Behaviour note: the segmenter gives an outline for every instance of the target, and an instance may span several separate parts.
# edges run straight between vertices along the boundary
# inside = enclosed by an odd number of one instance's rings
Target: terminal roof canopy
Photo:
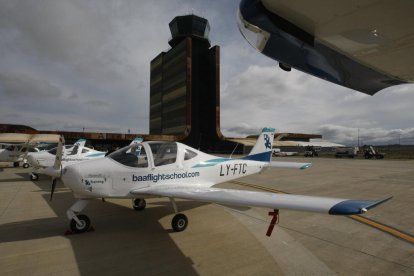
[[[414,81],[414,1],[367,0],[353,1],[332,0],[328,1],[316,0],[317,1],[297,0],[284,1],[278,0],[242,0],[240,4],[239,17],[239,27],[247,41],[264,54],[284,64],[329,81],[372,95],[387,87]]]
[[[59,141],[60,135],[56,134],[34,134],[14,133],[0,133],[0,143],[38,143],[42,142],[53,143],[58,143]]]

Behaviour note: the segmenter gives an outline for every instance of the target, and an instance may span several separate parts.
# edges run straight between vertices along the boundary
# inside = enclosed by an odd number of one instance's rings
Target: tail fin
[[[131,145],[135,144],[139,144],[139,143],[143,142],[144,139],[142,138],[136,138],[129,144]]]
[[[86,139],[78,139],[75,143],[74,145],[76,146],[76,145],[84,147],[86,143]]]
[[[270,162],[272,153],[272,146],[274,138],[275,129],[273,128],[263,128],[262,132],[259,136],[257,141],[255,145],[249,154],[249,155],[243,159],[250,160],[266,162]]]

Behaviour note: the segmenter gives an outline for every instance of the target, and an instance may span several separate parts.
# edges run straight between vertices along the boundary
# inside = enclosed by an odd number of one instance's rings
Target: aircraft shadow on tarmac
[[[169,234],[171,231],[165,229],[158,220],[173,214],[173,209],[169,201],[162,201],[152,200],[145,210],[139,212],[127,207],[106,201],[92,200],[83,212],[90,217],[95,231],[82,234],[75,234],[64,236],[70,240],[80,274],[102,273],[106,274],[138,272],[145,273],[153,272],[157,274],[176,273],[187,275],[197,275],[190,258],[186,257],[170,236],[175,234],[180,235],[186,232]],[[59,182],[52,200],[49,204],[58,217],[37,219],[10,223],[0,225],[0,243],[18,241],[51,238],[53,244],[53,237],[61,237],[69,227],[69,221],[66,217],[66,211],[75,201],[72,193]],[[180,213],[205,205],[204,203],[185,201],[179,201],[178,205]],[[33,183],[40,188],[31,192],[49,192],[51,185],[46,180]],[[42,194],[44,200],[49,202],[49,193]]]
[[[25,180],[29,180],[29,174],[27,173],[15,173],[13,174],[19,177],[7,178],[1,178],[1,182],[20,182]]]

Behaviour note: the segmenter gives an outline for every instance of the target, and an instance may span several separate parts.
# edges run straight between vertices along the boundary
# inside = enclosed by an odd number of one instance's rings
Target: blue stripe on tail
[[[270,162],[271,158],[271,156],[272,152],[270,151],[266,151],[268,152],[264,152],[256,154],[246,156],[240,159],[247,160],[257,161],[266,162]]]

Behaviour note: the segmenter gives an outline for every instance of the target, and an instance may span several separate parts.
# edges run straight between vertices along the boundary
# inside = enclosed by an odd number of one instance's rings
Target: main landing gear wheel
[[[73,233],[82,233],[87,232],[90,226],[90,220],[88,217],[88,216],[80,214],[76,216],[77,218],[80,222],[80,224],[79,224],[74,220],[76,219],[72,219],[70,223],[70,228]]]
[[[23,168],[28,168],[30,165],[28,163],[24,163],[23,166]]]
[[[183,214],[176,214],[173,218],[171,224],[172,227],[175,232],[180,232],[185,230],[188,225],[188,221],[187,217]]]
[[[15,167],[19,167],[19,162],[14,162],[13,165]]]
[[[144,210],[146,206],[146,202],[145,199],[134,199],[133,202],[133,209],[136,211],[140,211]]]
[[[30,176],[30,180],[35,181],[37,181],[39,177],[38,174],[34,173],[31,173]]]

